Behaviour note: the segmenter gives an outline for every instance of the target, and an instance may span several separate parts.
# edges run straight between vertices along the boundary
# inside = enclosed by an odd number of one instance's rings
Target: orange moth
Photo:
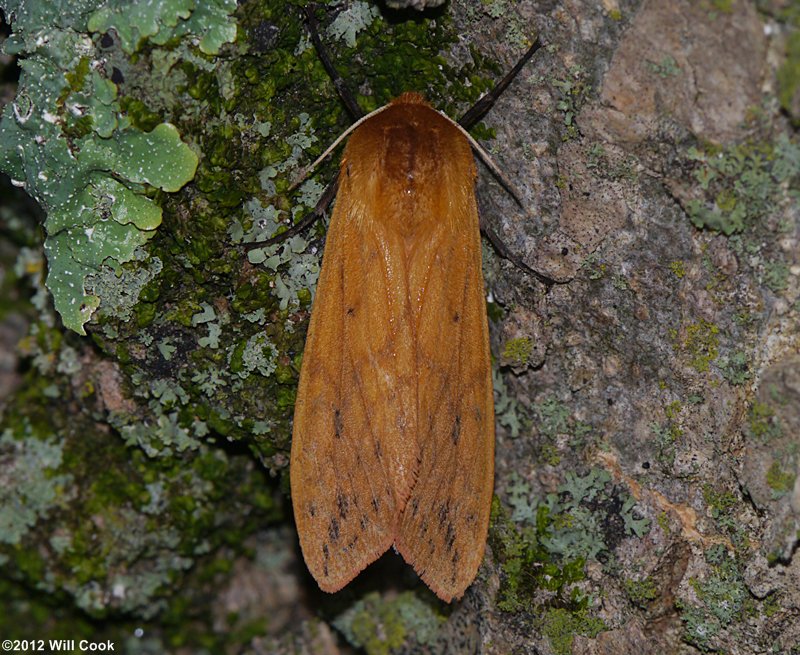
[[[393,545],[438,597],[448,602],[461,596],[475,577],[484,553],[493,489],[494,451],[494,409],[478,215],[474,187],[476,172],[470,144],[462,128],[430,107],[419,94],[405,93],[358,124],[347,142],[340,168],[337,200],[331,220],[304,353],[295,410],[290,472],[294,513],[302,551],[308,568],[324,592],[337,592]]]

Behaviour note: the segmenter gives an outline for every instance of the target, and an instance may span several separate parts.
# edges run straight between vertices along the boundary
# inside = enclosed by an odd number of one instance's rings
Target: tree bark
[[[378,106],[410,85],[455,115],[513,64],[537,34],[545,44],[488,114],[477,134],[523,195],[524,211],[481,166],[477,186],[481,214],[515,256],[554,283],[547,284],[485,248],[484,265],[492,338],[497,420],[495,499],[485,562],[462,600],[446,606],[391,552],[338,595],[320,593],[301,561],[287,500],[292,401],[324,233],[322,227],[248,259],[240,245],[312,207],[320,190],[305,185],[301,200],[287,191],[292,172],[324,150],[346,123],[332,83],[305,40],[301,14],[292,3],[247,1],[223,13],[180,17],[171,38],[168,1],[154,34],[122,11],[93,33],[102,3],[89,1],[62,14],[58,2],[41,4],[53,28],[42,28],[12,2],[0,2],[15,34],[85,34],[89,70],[115,83],[118,117],[144,133],[170,121],[200,161],[195,178],[177,193],[125,180],[130,189],[164,210],[161,225],[132,260],[97,265],[86,285],[101,300],[82,337],[64,328],[46,296],[40,211],[5,179],[0,204],[4,309],[0,315],[2,423],[0,442],[0,590],[8,619],[0,619],[0,637],[112,639],[124,652],[483,653],[599,654],[626,653],[796,653],[800,639],[800,330],[800,146],[797,142],[800,12],[789,0],[602,0],[453,2],[418,13],[346,1],[319,7],[316,14],[345,82],[358,91],[364,110]],[[64,75],[65,100],[48,108],[67,140],[86,137],[64,112],[92,77],[76,63],[51,61]],[[49,210],[47,196],[36,196],[36,176],[58,174],[44,166],[27,168],[26,189]],[[239,33],[209,53],[206,37],[234,21]],[[2,102],[13,102],[13,62],[5,61]],[[23,76],[19,88],[37,105],[37,86]],[[18,54],[22,62],[40,55],[32,41]],[[318,172],[323,185],[337,167],[334,160]]]

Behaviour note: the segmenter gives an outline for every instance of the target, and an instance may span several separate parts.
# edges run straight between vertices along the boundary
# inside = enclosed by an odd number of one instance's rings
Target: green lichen
[[[553,79],[552,83],[558,91],[560,96],[556,106],[563,116],[564,132],[561,139],[565,141],[579,137],[579,129],[574,119],[583,104],[591,91],[591,87],[585,71],[581,66],[574,66],[569,71],[566,77],[559,79]]]
[[[655,581],[652,577],[648,577],[641,579],[625,579],[623,582],[625,592],[631,603],[640,608],[646,608],[650,602],[658,597],[659,590]]]
[[[686,271],[684,262],[679,260],[675,260],[669,264],[669,267],[672,272],[678,279],[682,279],[686,275]]]
[[[785,262],[779,259],[772,259],[765,262],[764,266],[763,279],[764,284],[772,291],[777,294],[787,289],[790,270],[789,265]]]
[[[175,127],[165,122],[146,134],[133,127],[121,113],[115,84],[97,70],[89,70],[90,58],[97,48],[85,33],[85,14],[93,3],[79,3],[80,13],[67,21],[59,2],[44,3],[34,10],[11,3],[5,5],[6,12],[14,17],[14,32],[5,43],[6,52],[25,57],[19,61],[22,71],[17,99],[5,106],[0,124],[0,168],[25,187],[47,212],[45,249],[49,266],[47,284],[65,326],[84,335],[84,325],[100,304],[101,297],[86,292],[86,279],[107,264],[118,271],[120,265],[133,260],[136,249],[150,239],[161,221],[161,210],[145,193],[144,183],[173,193],[193,177],[198,157],[182,142]],[[60,28],[47,29],[47,38],[39,38],[49,18],[58,16]]]
[[[521,338],[511,339],[505,343],[502,355],[503,358],[510,361],[519,366],[526,366],[533,351],[533,344],[530,338],[526,337],[519,337]]]
[[[101,299],[98,311],[99,316],[112,316],[124,321],[132,319],[136,305],[141,301],[153,302],[159,295],[155,288],[151,294],[146,293],[147,286],[154,281],[162,271],[163,263],[157,256],[151,257],[142,247],[132,253],[131,265],[120,266],[117,270],[105,264],[101,265],[98,271],[87,275],[85,284],[86,292]]]
[[[735,514],[735,510],[739,503],[739,498],[734,494],[730,492],[713,485],[705,485],[703,488],[703,497],[706,504],[708,506],[710,515],[719,526],[729,531],[735,530],[738,524]]]
[[[542,632],[548,639],[555,655],[571,655],[573,642],[576,635],[581,635],[593,638],[609,628],[602,619],[591,615],[588,609],[583,609],[576,611],[556,607],[548,608],[544,614],[537,622]]]
[[[593,253],[581,262],[581,270],[586,272],[588,279],[593,280],[593,281],[603,279],[607,272],[608,267],[606,263],[599,261],[597,253]]]
[[[568,432],[568,421],[570,414],[569,408],[555,398],[547,398],[542,402],[534,406],[534,411],[539,420],[538,426],[543,435],[550,438]]]
[[[572,608],[580,609],[583,604],[583,596],[573,591],[575,583],[585,579],[584,559],[563,560],[550,554],[540,542],[540,536],[548,534],[550,522],[545,510],[537,511],[532,525],[522,525],[518,527],[511,521],[498,499],[494,499],[489,537],[492,549],[501,565],[502,573],[498,608],[506,612],[517,612],[534,609],[534,599],[538,588],[554,592],[558,601],[568,602]]]
[[[349,49],[355,47],[357,34],[364,30],[378,18],[380,14],[379,9],[362,0],[358,0],[345,10],[338,14],[328,27],[327,34],[334,39],[342,39]]]
[[[686,354],[689,359],[689,365],[698,372],[707,372],[710,368],[711,363],[717,359],[719,352],[719,328],[704,319],[685,327],[685,337],[678,345],[678,349]]]
[[[710,0],[710,4],[713,9],[720,12],[729,14],[733,12],[733,0]]]
[[[638,515],[633,499],[611,485],[610,475],[602,469],[593,469],[583,477],[568,472],[565,482],[558,487],[558,493],[548,495],[543,499],[532,498],[530,485],[519,476],[512,476],[507,489],[509,505],[514,509],[510,517],[498,502],[493,505],[490,538],[494,552],[498,554],[503,570],[500,607],[506,611],[531,610],[537,588],[555,592],[558,602],[567,603],[572,610],[586,609],[586,601],[571,585],[583,579],[585,561],[596,559],[602,553],[609,553],[614,544],[627,536],[643,536],[650,528],[650,521]]]
[[[695,199],[689,202],[686,207],[692,222],[696,227],[720,232],[729,236],[758,226],[772,213],[785,197],[794,195],[789,189],[796,187],[800,171],[800,147],[782,133],[775,143],[748,143],[735,145],[725,149],[710,146],[706,149],[689,148],[688,158],[695,166],[694,175],[704,194],[704,199]]]
[[[680,600],[677,604],[684,626],[684,639],[703,652],[715,651],[713,643],[714,637],[740,619],[743,608],[750,594],[744,583],[737,562],[722,548],[711,548],[706,554],[706,558],[711,566],[711,574],[704,579],[691,579],[690,583],[699,601],[697,605]]]
[[[495,412],[498,422],[509,430],[511,438],[517,438],[520,433],[524,418],[521,407],[516,399],[509,393],[503,376],[499,369],[492,368],[492,376],[495,404]]]
[[[427,603],[412,592],[404,592],[392,599],[384,599],[378,593],[374,592],[365,596],[333,621],[334,626],[342,633],[350,644],[357,648],[361,648],[369,655],[389,655],[392,651],[413,642],[420,647],[432,645],[445,618],[436,611],[433,605]]]
[[[676,454],[676,445],[683,436],[683,431],[676,422],[670,419],[663,423],[654,422],[650,424],[650,428],[654,435],[658,453],[657,456],[658,461],[669,467],[673,464]]]
[[[775,460],[771,465],[766,474],[766,481],[772,492],[773,499],[777,499],[787,495],[793,490],[796,477],[796,473],[785,470],[781,462]]]
[[[721,359],[719,365],[723,376],[731,385],[738,386],[743,385],[753,377],[748,361],[747,354],[743,351],[735,351],[730,355]]]
[[[236,8],[236,0],[207,0],[200,2],[193,0],[163,0],[142,5],[128,0],[109,0],[92,13],[88,20],[89,32],[105,32],[112,29],[117,33],[126,52],[132,55],[145,40],[160,46],[188,35],[199,37],[198,45],[203,54],[216,55],[224,44],[235,40],[237,32],[236,22],[232,15]]]
[[[0,476],[0,543],[15,545],[20,544],[23,538],[36,523],[54,511],[62,503],[59,499],[72,482],[72,475],[60,472],[63,454],[63,447],[54,435],[43,438],[36,436],[30,423],[25,422],[24,428],[18,435],[10,429],[4,430],[0,436],[0,457],[6,463]]]
[[[770,405],[760,401],[754,401],[749,411],[747,430],[747,436],[754,439],[760,443],[767,443],[780,438],[783,434],[783,430],[779,419]]]
[[[675,76],[679,74],[681,70],[676,61],[671,55],[666,55],[658,62],[647,61],[647,66],[650,72],[662,78],[666,78]]]

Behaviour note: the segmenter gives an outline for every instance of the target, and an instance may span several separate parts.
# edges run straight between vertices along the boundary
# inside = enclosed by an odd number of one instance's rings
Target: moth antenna
[[[345,105],[353,120],[360,120],[364,115],[363,111],[356,102],[355,98],[334,66],[319,36],[318,24],[313,10],[317,8],[317,4],[311,4],[304,8],[305,14],[310,36],[319,57],[323,65],[333,82],[338,94]]]
[[[458,124],[467,129],[472,128],[489,110],[498,98],[505,90],[528,61],[543,45],[538,35],[536,39],[532,45],[514,66],[492,90],[485,94],[459,119]]]
[[[531,215],[528,209],[524,204],[522,200],[522,195],[512,181],[506,177],[498,165],[494,162],[490,156],[480,145],[467,131],[462,125],[447,117],[445,113],[439,112],[448,120],[468,139],[473,149],[487,167],[503,186],[512,196],[520,207],[530,218]]]

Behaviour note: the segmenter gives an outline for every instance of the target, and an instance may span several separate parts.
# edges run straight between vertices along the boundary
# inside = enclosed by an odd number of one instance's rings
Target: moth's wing
[[[470,177],[468,189],[450,204],[451,216],[439,222],[427,245],[410,263],[410,287],[424,289],[418,309],[416,346],[419,371],[418,404],[420,455],[417,479],[403,511],[396,547],[433,591],[446,602],[460,597],[474,578],[483,557],[493,490],[494,460],[494,415],[490,357],[477,211]]]
[[[342,180],[330,226],[304,353],[295,411],[290,474],[295,519],[306,564],[322,589],[331,592],[338,591],[393,544],[399,513],[410,488],[418,455],[416,443],[416,379],[402,243],[377,219],[381,210],[357,195],[348,172]]]

